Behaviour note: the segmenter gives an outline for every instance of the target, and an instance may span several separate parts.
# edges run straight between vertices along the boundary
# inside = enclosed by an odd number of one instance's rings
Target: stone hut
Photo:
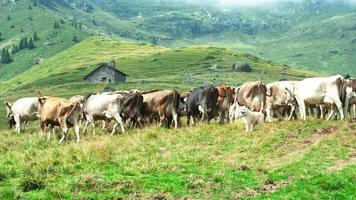
[[[121,71],[117,69],[116,68],[114,60],[111,64],[109,63],[102,63],[98,64],[97,68],[96,68],[86,76],[84,78],[85,81],[89,83],[109,82],[116,83],[126,82],[126,78],[128,75]]]

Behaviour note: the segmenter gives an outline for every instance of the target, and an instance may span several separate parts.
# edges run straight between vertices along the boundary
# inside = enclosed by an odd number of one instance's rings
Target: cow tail
[[[340,76],[336,81],[337,87],[338,85],[339,93],[339,97],[343,108],[344,106],[345,108],[346,100],[346,84],[342,79]]]
[[[5,101],[4,103],[11,111],[11,106],[9,102]]]
[[[263,86],[261,86],[266,88],[265,92],[266,90],[265,94],[267,97],[271,97],[272,95],[272,87],[268,88],[264,85]],[[269,93],[270,94],[267,93],[268,91]]]
[[[67,119],[74,111],[75,110],[78,108],[79,104],[80,103],[75,103],[74,105],[69,112],[65,115],[65,119],[67,120]]]
[[[174,104],[173,105],[177,112],[179,107],[180,94],[176,91],[174,91],[174,95],[173,96],[174,100]]]

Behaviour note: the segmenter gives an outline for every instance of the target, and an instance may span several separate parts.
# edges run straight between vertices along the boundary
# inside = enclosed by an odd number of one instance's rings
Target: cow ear
[[[44,104],[47,99],[46,97],[39,97],[38,100],[40,104]]]

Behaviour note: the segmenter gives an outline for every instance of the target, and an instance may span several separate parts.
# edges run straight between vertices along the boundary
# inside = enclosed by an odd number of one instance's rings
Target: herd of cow
[[[154,122],[169,128],[173,121],[175,129],[181,126],[180,120],[182,116],[187,116],[187,126],[190,125],[191,120],[195,123],[202,121],[208,122],[214,118],[219,123],[232,122],[241,117],[246,126],[246,131],[252,131],[254,125],[263,123],[265,119],[270,122],[277,118],[297,119],[296,108],[299,107],[300,119],[305,120],[308,112],[313,116],[313,111],[317,111],[319,117],[324,118],[325,113],[330,113],[328,119],[334,118],[355,117],[356,113],[356,79],[345,79],[339,75],[334,76],[309,78],[299,81],[285,81],[275,82],[264,85],[261,81],[247,82],[237,88],[221,85],[216,87],[211,85],[199,87],[189,92],[179,93],[175,90],[159,90],[142,92],[137,90],[131,91],[117,91],[98,93],[91,93],[86,96],[77,95],[69,99],[45,96],[38,91],[38,97],[31,97],[21,98],[13,102],[5,102],[7,110],[6,116],[10,130],[15,124],[16,130],[19,134],[21,125],[30,121],[39,120],[42,137],[48,126],[48,139],[50,139],[56,125],[61,127],[62,133],[61,142],[65,139],[69,128],[74,127],[78,143],[80,138],[79,134],[82,122],[84,123],[83,132],[86,133],[89,123],[93,128],[93,134],[95,134],[95,122],[102,121],[104,130],[111,121],[115,121],[111,134],[115,133],[119,125],[123,133],[125,129],[124,122],[128,127],[143,126]]]

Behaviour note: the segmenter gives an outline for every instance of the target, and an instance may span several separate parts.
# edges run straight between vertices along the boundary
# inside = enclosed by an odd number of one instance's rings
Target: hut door
[[[101,77],[101,81],[103,82],[107,82],[107,77],[105,76],[103,77]]]

